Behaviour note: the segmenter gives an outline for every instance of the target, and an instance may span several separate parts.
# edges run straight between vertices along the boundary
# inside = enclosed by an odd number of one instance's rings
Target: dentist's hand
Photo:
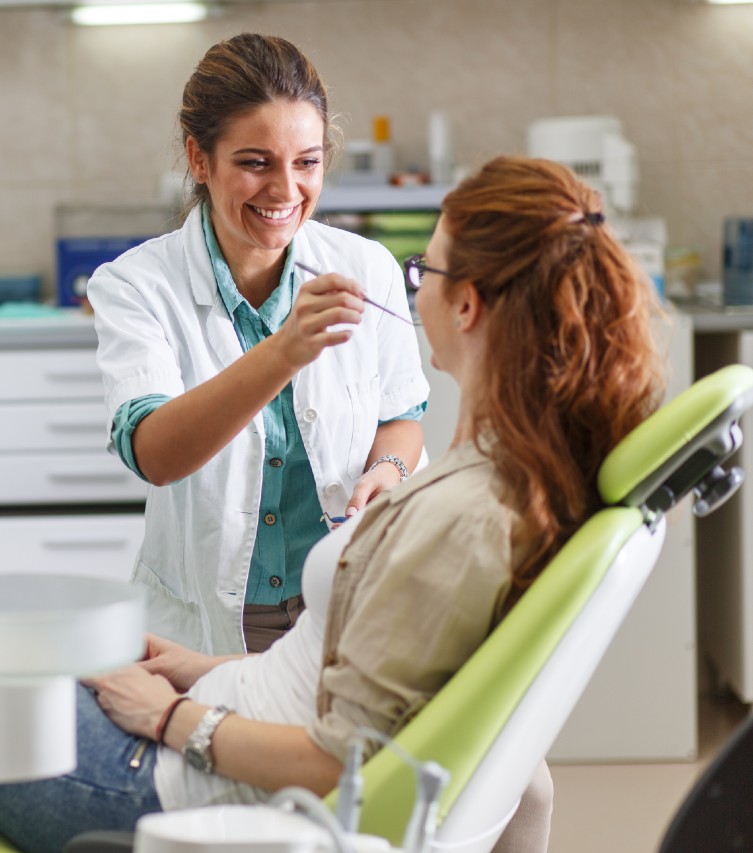
[[[279,347],[281,356],[294,368],[299,369],[316,359],[324,348],[346,342],[352,336],[353,328],[330,328],[344,323],[351,327],[360,323],[365,304],[362,299],[362,288],[356,281],[331,272],[306,281],[301,287],[290,314],[280,330],[274,336]]]
[[[376,466],[373,470],[365,472],[357,481],[344,513],[346,517],[354,515],[362,509],[382,492],[396,486],[400,481],[400,471],[392,464],[383,463]]]

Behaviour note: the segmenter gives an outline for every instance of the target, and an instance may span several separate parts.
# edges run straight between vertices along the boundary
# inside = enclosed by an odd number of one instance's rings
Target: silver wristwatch
[[[384,462],[388,462],[394,465],[398,470],[400,474],[400,482],[405,481],[409,476],[407,468],[402,460],[398,457],[394,455],[389,454],[381,456],[369,467],[368,471],[372,471],[380,464]]]
[[[224,705],[220,705],[206,712],[193,732],[188,738],[182,750],[182,754],[190,765],[201,771],[208,773],[212,771],[213,764],[210,752],[212,738],[217,728],[224,718],[233,711]]]

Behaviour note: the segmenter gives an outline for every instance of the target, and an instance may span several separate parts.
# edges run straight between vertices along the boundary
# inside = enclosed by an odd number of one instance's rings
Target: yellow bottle
[[[391,132],[390,121],[388,116],[374,116],[372,127],[372,137],[374,152],[372,171],[383,176],[387,183],[395,169],[394,151],[391,139]]]

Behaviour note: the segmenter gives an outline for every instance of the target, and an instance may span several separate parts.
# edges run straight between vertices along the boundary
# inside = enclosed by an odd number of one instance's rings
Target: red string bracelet
[[[190,697],[184,695],[178,697],[168,705],[158,723],[156,728],[155,737],[156,742],[160,744],[164,744],[164,736],[166,728],[177,707],[181,702],[189,700]]]

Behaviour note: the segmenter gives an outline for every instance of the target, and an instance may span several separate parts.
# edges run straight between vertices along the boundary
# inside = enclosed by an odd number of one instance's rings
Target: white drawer
[[[0,352],[0,400],[15,400],[86,399],[103,400],[104,394],[102,376],[96,364],[95,349],[65,349],[8,351]]]
[[[125,581],[129,580],[136,555],[144,535],[144,517],[138,514],[116,514],[110,515],[36,516],[0,518],[0,573],[46,573],[94,576]]]
[[[87,503],[105,501],[118,503],[144,500],[146,493],[146,484],[124,466],[118,458],[103,451],[99,453],[76,452],[45,454],[20,453],[0,456],[0,505]]]
[[[99,450],[104,453],[107,439],[105,403],[92,401],[76,403],[0,403],[0,454],[11,451]]]

